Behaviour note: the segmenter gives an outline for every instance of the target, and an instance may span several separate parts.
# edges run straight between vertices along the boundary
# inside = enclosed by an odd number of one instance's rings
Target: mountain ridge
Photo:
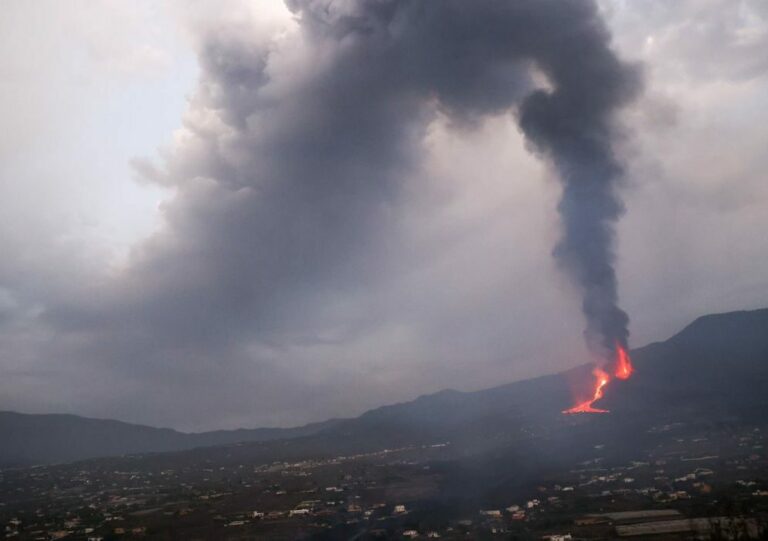
[[[327,428],[343,420],[333,419],[291,428],[265,428],[221,430],[206,432],[183,432],[168,428],[160,428],[112,419],[98,419],[63,413],[31,414],[0,410],[0,467],[7,467],[64,462],[107,456],[157,452],[178,451],[202,447],[232,444],[244,441],[266,441],[306,436]]]
[[[498,437],[498,426],[524,431],[533,426],[559,426],[574,416],[564,416],[559,412],[573,404],[574,389],[589,381],[591,366],[584,364],[565,371],[469,392],[448,389],[420,396],[413,400],[374,408],[355,418],[331,420],[288,429],[270,428],[188,433],[111,420],[97,420],[64,414],[47,414],[36,416],[83,420],[83,424],[105,428],[100,435],[68,428],[46,429],[41,432],[61,439],[57,444],[43,443],[34,432],[18,441],[14,452],[13,443],[0,445],[0,466],[70,461],[101,456],[184,450],[246,442],[268,442],[288,440],[317,449],[330,450],[368,450],[407,444],[433,442],[448,438],[479,445],[486,440]],[[717,415],[749,415],[750,410],[768,407],[768,401],[755,387],[768,388],[768,309],[706,315],[698,318],[665,341],[652,343],[632,351],[637,373],[628,381],[613,380],[607,389],[603,404],[616,413],[632,414],[659,413],[679,407],[706,409]],[[109,429],[131,427],[135,434],[107,445]],[[8,412],[0,412],[0,441],[7,442],[14,440],[7,427]],[[149,435],[141,446],[130,439],[142,434]],[[28,414],[16,414],[18,419]],[[17,431],[17,438],[25,433]]]

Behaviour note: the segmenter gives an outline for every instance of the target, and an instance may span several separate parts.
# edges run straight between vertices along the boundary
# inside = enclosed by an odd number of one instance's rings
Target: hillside
[[[245,441],[265,441],[306,436],[333,425],[337,419],[295,428],[264,428],[194,433],[186,433],[164,428],[157,428],[118,421],[86,418],[73,415],[59,414],[36,415],[0,411],[0,467],[65,462],[103,456],[156,452],[177,451],[205,446],[223,445]]]
[[[682,407],[688,413],[703,412],[712,416],[747,416],[766,411],[768,402],[768,309],[703,316],[666,341],[653,344],[631,351],[636,373],[629,381],[613,380],[601,404],[616,415],[647,414],[669,414]],[[351,438],[373,438],[403,441],[408,433],[421,439],[458,438],[476,441],[510,431],[510,427],[519,430],[546,425],[559,426],[563,420],[561,412],[573,402],[573,391],[591,380],[590,367],[582,366],[566,372],[513,383],[477,392],[444,391],[422,397],[410,402],[379,408],[327,430]]]
[[[35,416],[7,413],[0,413],[0,464],[23,464],[67,461],[90,457],[148,452],[179,451],[198,447],[228,445],[218,449],[201,449],[184,458],[226,456],[228,460],[274,460],[370,451],[401,446],[449,441],[464,453],[481,452],[529,441],[530,437],[559,437],[567,448],[572,426],[610,427],[614,430],[626,430],[636,421],[645,425],[668,418],[747,419],[768,409],[768,309],[712,315],[699,318],[670,339],[632,351],[636,372],[630,381],[612,381],[601,404],[613,412],[606,416],[565,416],[560,413],[573,402],[573,391],[589,379],[590,368],[584,365],[564,373],[545,376],[475,392],[446,390],[403,403],[373,409],[354,419],[333,421],[291,429],[263,429],[186,434],[170,430],[62,415]],[[256,443],[234,446],[228,444],[251,441]],[[180,457],[176,454],[167,456],[170,462]]]
[[[768,406],[768,327],[768,309],[703,316],[697,319],[680,332],[664,342],[655,343],[633,351],[633,359],[638,369],[633,378],[609,388],[604,404],[617,411],[667,410],[677,408],[707,412],[710,416],[732,416],[748,418],[765,411]]]

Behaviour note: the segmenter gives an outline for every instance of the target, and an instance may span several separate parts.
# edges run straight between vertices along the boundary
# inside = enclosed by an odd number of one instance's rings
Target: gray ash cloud
[[[622,167],[613,150],[618,135],[614,125],[615,112],[638,94],[641,84],[637,68],[621,62],[610,48],[610,37],[593,2],[586,1],[502,1],[494,0],[429,2],[364,0],[355,2],[330,2],[326,0],[290,0],[311,38],[339,46],[354,60],[335,76],[353,82],[373,67],[387,76],[386,102],[399,95],[436,96],[448,113],[462,119],[500,112],[519,104],[519,123],[532,147],[551,161],[564,188],[559,208],[562,221],[562,239],[553,254],[583,293],[583,312],[587,320],[586,339],[593,351],[608,358],[617,344],[627,347],[629,317],[619,308],[614,260],[615,224],[624,209],[617,190],[622,177]],[[534,89],[530,70],[537,70],[547,80],[547,88]],[[371,89],[372,107],[382,97]],[[387,138],[378,142],[387,148]]]
[[[292,344],[341,344],[376,316],[343,301],[382,281],[397,250],[388,243],[410,182],[418,181],[425,150],[425,132],[439,114],[448,115],[459,129],[489,116],[515,113],[532,148],[554,164],[564,188],[560,207],[564,238],[554,254],[583,291],[590,345],[627,341],[627,317],[618,307],[613,264],[614,224],[622,208],[616,192],[622,169],[613,153],[614,113],[639,90],[637,73],[611,53],[609,36],[594,2],[583,0],[353,0],[288,0],[299,28],[283,40],[257,39],[246,25],[213,24],[199,31],[200,81],[185,121],[185,133],[159,166],[141,168],[150,178],[174,189],[175,196],[164,205],[164,226],[134,250],[126,267],[107,280],[85,286],[46,308],[40,319],[57,333],[51,354],[89,374],[95,389],[119,380],[124,397],[141,389],[148,398],[136,407],[136,416],[149,416],[151,408],[165,410],[164,419],[217,417],[212,410],[247,412],[251,398],[258,407],[285,412],[283,419],[301,418],[309,395],[319,401],[334,386],[310,381],[303,368],[291,369],[282,352]]]

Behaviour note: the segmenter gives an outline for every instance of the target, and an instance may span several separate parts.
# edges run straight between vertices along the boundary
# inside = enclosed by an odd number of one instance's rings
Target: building
[[[658,536],[668,536],[672,534],[678,534],[695,537],[699,539],[708,539],[714,537],[721,539],[757,539],[760,534],[759,528],[755,519],[748,519],[721,517],[713,517],[711,518],[698,518],[657,521],[644,523],[621,525],[616,526],[616,532],[619,537]]]

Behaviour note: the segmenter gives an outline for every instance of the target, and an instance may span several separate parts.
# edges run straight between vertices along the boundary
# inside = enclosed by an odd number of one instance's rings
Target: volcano
[[[610,410],[595,407],[594,403],[603,398],[605,388],[611,380],[611,376],[603,368],[595,367],[592,373],[595,377],[590,399],[579,402],[572,407],[563,411],[564,414],[590,413],[608,413]],[[614,356],[613,367],[613,374],[617,379],[626,380],[630,378],[634,371],[630,356],[626,349],[621,344],[617,343]]]

